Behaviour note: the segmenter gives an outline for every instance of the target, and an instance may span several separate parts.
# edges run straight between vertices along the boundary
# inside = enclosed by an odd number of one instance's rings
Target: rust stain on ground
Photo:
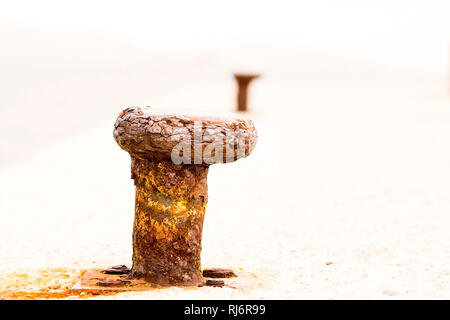
[[[29,300],[52,299],[86,299],[101,296],[112,296],[120,293],[134,291],[144,291],[168,289],[172,286],[169,285],[159,285],[145,281],[144,279],[135,279],[129,277],[129,273],[119,274],[110,274],[104,271],[110,269],[94,269],[84,270],[64,268],[49,268],[51,269],[32,270],[20,273],[19,272],[0,275],[0,300]],[[219,279],[206,279],[201,285],[177,285],[178,289],[191,290],[201,289],[198,287],[209,286],[214,286],[231,288],[236,289],[246,287],[250,288],[253,282],[251,279],[252,275],[245,273],[239,273],[238,277],[227,278],[226,282],[219,285],[213,281]],[[217,269],[220,270],[229,270],[227,269]]]
[[[90,290],[85,290],[81,291],[71,289],[82,274],[79,269],[57,268],[47,269],[35,270],[28,272],[19,272],[0,275],[0,300],[28,300],[51,299],[67,299],[65,298],[84,299],[100,295],[101,293]],[[101,295],[112,295],[118,292],[103,290]]]

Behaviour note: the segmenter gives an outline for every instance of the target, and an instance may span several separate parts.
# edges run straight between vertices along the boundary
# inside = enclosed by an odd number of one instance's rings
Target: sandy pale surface
[[[205,109],[212,114],[230,110],[235,104],[234,71],[254,71],[263,73],[250,90],[251,114],[259,133],[259,141],[252,155],[235,163],[211,166],[209,177],[209,199],[204,226],[202,266],[230,268],[249,275],[238,289],[204,287],[185,289],[177,288],[102,296],[96,298],[214,299],[237,298],[323,298],[327,299],[352,298],[450,298],[450,97],[443,88],[447,78],[417,71],[329,57],[312,52],[279,47],[207,49],[173,47],[168,49],[136,47],[132,44],[104,38],[87,33],[43,32],[33,28],[10,28],[0,28],[2,36],[16,41],[5,47],[0,64],[0,109],[2,122],[0,132],[0,298],[94,298],[89,294],[74,294],[70,289],[84,269],[122,264],[131,265],[131,237],[134,207],[134,187],[130,175],[130,156],[117,146],[112,135],[115,118],[123,108],[132,105],[150,105],[170,110],[174,108]]]
[[[448,95],[414,85],[399,87],[297,85],[293,82],[273,84],[261,82],[262,89],[254,91],[252,116],[259,131],[258,145],[251,157],[229,164],[212,166],[209,175],[209,198],[204,227],[202,261],[203,267],[225,267],[249,274],[253,280],[245,282],[239,289],[205,287],[188,289],[172,288],[136,293],[131,292],[95,298],[206,299],[244,298],[267,299],[317,298],[333,299],[450,298],[450,112]],[[116,145],[112,136],[114,115],[81,132],[51,142],[23,160],[1,166],[0,175],[0,262],[2,273],[0,280],[0,296],[10,297],[19,292],[29,292],[28,297],[77,298],[68,291],[83,269],[121,264],[131,265],[131,239],[134,199],[134,187],[130,177],[129,156]]]

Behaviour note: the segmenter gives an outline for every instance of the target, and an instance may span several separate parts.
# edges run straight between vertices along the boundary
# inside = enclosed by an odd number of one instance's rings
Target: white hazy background
[[[265,74],[260,88],[273,92],[274,97],[283,95],[274,86],[289,82],[296,86],[314,83],[324,87],[347,82],[358,84],[371,82],[404,84],[413,82],[433,86],[436,91],[448,88],[450,21],[450,3],[446,1],[279,1],[188,1],[19,1],[1,1],[0,14],[0,108],[4,125],[0,129],[0,163],[15,161],[40,145],[57,137],[78,131],[130,104],[137,104],[174,103],[194,107],[229,109],[234,107],[234,84],[230,74],[235,71],[253,71]],[[267,103],[260,101],[259,91],[252,97],[262,110]],[[294,101],[301,90],[287,100]],[[55,117],[55,113],[64,113],[65,117]]]
[[[134,188],[129,176],[129,156],[117,146],[111,134],[117,114],[128,105],[147,105],[163,108],[207,109],[214,113],[235,110],[236,87],[232,72],[257,72],[263,74],[250,88],[249,115],[257,125],[259,140],[253,155],[232,164],[212,166],[209,175],[209,200],[204,229],[202,261],[204,267],[227,267],[255,274],[255,280],[242,290],[211,288],[192,290],[170,289],[137,294],[149,298],[441,298],[450,299],[450,110],[449,79],[450,1],[155,1],[0,1],[0,267],[4,272],[61,266],[80,269],[126,263],[130,265]]]

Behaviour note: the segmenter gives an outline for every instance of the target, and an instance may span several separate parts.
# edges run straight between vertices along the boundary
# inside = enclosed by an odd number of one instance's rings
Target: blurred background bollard
[[[238,85],[237,106],[237,110],[240,111],[247,111],[248,91],[248,87],[251,81],[261,76],[258,74],[235,74],[234,76],[236,80]]]

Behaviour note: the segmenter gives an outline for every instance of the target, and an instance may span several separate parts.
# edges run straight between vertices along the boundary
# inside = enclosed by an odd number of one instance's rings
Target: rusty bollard
[[[261,75],[255,74],[235,74],[234,76],[236,80],[238,85],[237,104],[237,110],[240,111],[247,111],[248,92],[248,88],[251,81],[257,78]]]
[[[150,107],[133,107],[122,110],[115,124],[114,137],[119,146],[131,154],[131,176],[136,187],[134,228],[133,226],[133,265],[131,269],[131,277],[144,279],[152,283],[163,285],[196,285],[204,283],[201,268],[200,258],[203,222],[208,197],[207,188],[207,179],[208,169],[211,164],[230,162],[249,155],[257,143],[256,129],[250,120],[239,118],[223,118],[199,117],[170,114],[154,113]]]

